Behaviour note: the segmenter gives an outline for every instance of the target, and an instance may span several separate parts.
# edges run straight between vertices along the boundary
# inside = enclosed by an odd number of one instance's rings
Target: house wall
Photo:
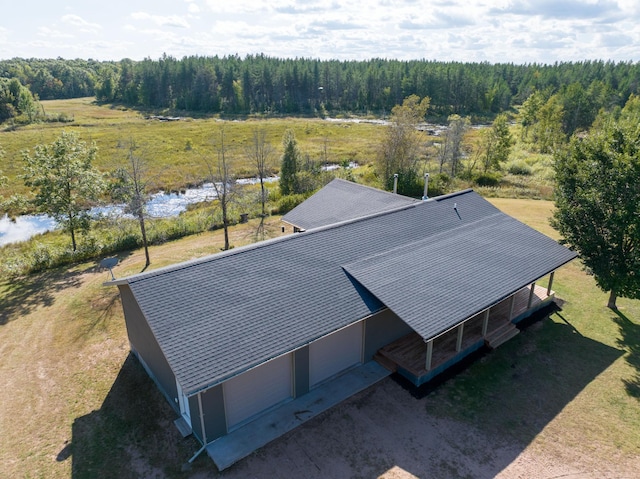
[[[206,439],[202,430],[201,413],[198,401],[198,395],[188,397],[189,408],[191,423],[192,432],[202,443]]]
[[[138,357],[150,376],[175,410],[179,413],[179,407],[177,401],[177,390],[175,377],[153,334],[128,285],[119,285],[128,336],[132,352]]]
[[[197,396],[190,397],[190,403],[193,432],[200,440],[210,442],[228,433],[225,405],[224,382],[200,393],[206,434],[206,439],[202,432],[199,406],[197,402]],[[359,348],[359,354],[363,354],[364,362],[370,361],[377,350],[381,347],[403,336],[412,331],[405,323],[389,310],[385,310],[367,319],[364,324],[363,340]],[[308,345],[293,351],[293,356],[291,376],[291,385],[294,398],[302,396],[310,391],[310,379],[311,359]],[[260,390],[256,389],[255,394],[260,394]],[[259,367],[253,371],[253,375],[258,371]]]
[[[365,320],[364,362],[372,360],[375,353],[381,348],[407,334],[413,331],[411,328],[389,309],[386,309]]]
[[[298,397],[309,392],[310,385],[309,380],[309,346],[302,347],[294,352],[294,369],[293,373],[294,377],[294,397]]]
[[[192,432],[201,443],[207,443],[227,434],[223,389],[220,384],[188,398],[191,415],[191,420]],[[202,411],[200,410],[199,395],[202,406]]]

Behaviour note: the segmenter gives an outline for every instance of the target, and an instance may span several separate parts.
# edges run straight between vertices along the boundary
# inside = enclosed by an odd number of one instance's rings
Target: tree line
[[[0,61],[0,78],[15,78],[40,99],[50,99],[95,96],[101,102],[115,102],[138,108],[181,110],[206,113],[239,114],[288,114],[321,115],[347,112],[385,115],[410,95],[430,98],[429,116],[445,118],[453,114],[490,119],[524,102],[534,91],[543,92],[546,97],[557,94],[576,101],[584,101],[595,115],[600,108],[623,107],[630,95],[639,93],[640,63],[601,61],[563,62],[550,65],[533,63],[520,65],[416,60],[408,61],[381,59],[358,61],[323,60],[302,58],[286,59],[258,55],[238,56],[192,56],[179,59],[165,55],[156,60],[133,61],[127,58],[117,62],[101,62],[92,60],[34,59],[16,59]],[[582,115],[577,113],[566,122],[580,124]]]

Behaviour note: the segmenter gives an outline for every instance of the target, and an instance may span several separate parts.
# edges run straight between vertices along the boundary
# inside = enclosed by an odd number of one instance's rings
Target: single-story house
[[[350,220],[395,209],[404,206],[415,204],[418,200],[341,179],[335,178],[313,195],[283,216],[282,221],[291,225],[297,232]]]
[[[551,239],[503,213],[473,191],[467,190],[423,201],[404,201],[383,210],[309,229],[298,234],[286,236],[113,281],[120,291],[131,349],[189,429],[221,469],[295,426],[327,407],[395,370],[418,387],[450,366],[487,343],[494,346],[518,332],[513,325],[552,298],[553,271],[575,258],[576,254]],[[551,274],[545,289],[534,283]]]

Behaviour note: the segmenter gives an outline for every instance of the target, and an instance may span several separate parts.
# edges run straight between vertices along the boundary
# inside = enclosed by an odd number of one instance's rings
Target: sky
[[[178,58],[194,55],[213,56],[260,54],[282,58],[308,58],[350,60],[365,60],[373,58],[502,63],[547,63],[589,60],[640,61],[640,0],[263,0],[12,0],[3,5],[0,21],[0,58],[50,58],[110,60],[156,58],[165,54]]]

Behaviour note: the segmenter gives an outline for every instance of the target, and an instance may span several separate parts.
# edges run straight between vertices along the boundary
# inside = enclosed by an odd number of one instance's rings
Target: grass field
[[[183,465],[199,447],[194,439],[182,439],[172,424],[175,415],[136,361],[130,358],[118,290],[101,286],[109,275],[92,264],[80,264],[68,270],[56,270],[17,281],[0,283],[0,428],[3,437],[0,452],[0,477],[23,478],[169,477],[218,477],[212,462],[202,455],[185,471]],[[557,272],[553,288],[564,302],[562,311],[524,332],[420,401],[427,413],[491,432],[536,455],[560,462],[583,463],[585,468],[601,466],[618,473],[611,477],[633,477],[640,453],[640,301],[619,299],[619,314],[605,308],[606,297],[575,261]],[[151,248],[152,268],[219,251],[223,238],[220,231],[194,236]],[[492,199],[501,209],[549,235],[555,236],[547,221],[553,204],[545,201]],[[142,251],[123,252],[115,272],[120,277],[141,271],[144,261]],[[237,246],[252,241],[257,224],[234,226],[232,243]],[[278,218],[270,218],[268,228],[271,236],[280,235]],[[286,463],[282,463],[282,477],[286,477]],[[382,449],[377,460],[385,463]]]
[[[0,169],[10,180],[10,190],[24,193],[24,187],[18,177],[22,169],[21,151],[25,149],[33,150],[36,145],[52,143],[63,130],[77,132],[82,141],[95,141],[99,149],[95,165],[103,171],[113,170],[126,159],[130,142],[134,141],[138,147],[138,152],[156,172],[154,179],[158,188],[177,189],[185,185],[201,182],[207,172],[204,158],[212,158],[216,156],[215,144],[219,136],[219,130],[224,127],[227,144],[235,173],[239,176],[256,177],[255,168],[247,158],[244,151],[256,129],[264,129],[268,139],[276,150],[275,163],[278,168],[283,135],[287,128],[293,130],[302,153],[317,161],[323,158],[326,144],[326,157],[329,162],[355,161],[363,165],[373,161],[381,130],[380,126],[367,123],[334,123],[312,118],[306,119],[294,118],[248,119],[244,121],[224,121],[214,117],[201,119],[185,118],[179,121],[163,122],[147,118],[142,113],[120,107],[95,104],[92,97],[77,99],[42,101],[43,109],[49,114],[64,114],[74,122],[66,123],[42,123],[0,131],[0,144],[6,152],[6,157]]]

